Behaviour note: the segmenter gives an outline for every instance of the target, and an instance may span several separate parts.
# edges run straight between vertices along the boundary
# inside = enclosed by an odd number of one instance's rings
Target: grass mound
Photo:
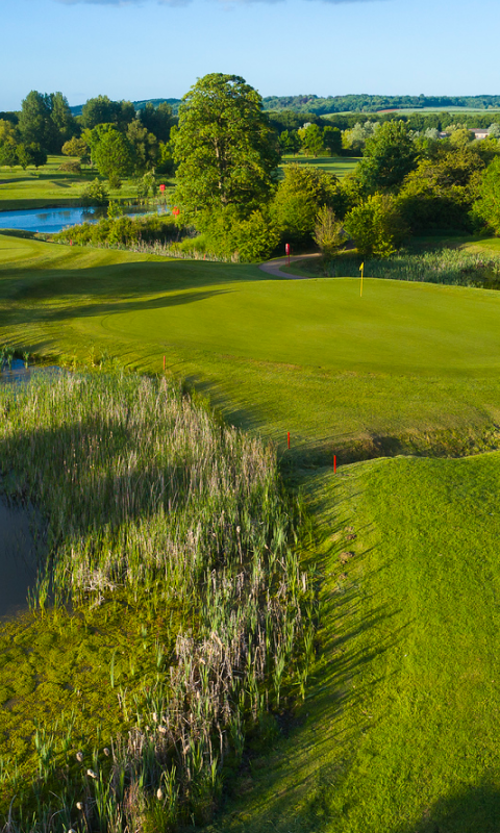
[[[284,707],[293,684],[304,694],[313,638],[312,622],[306,608],[312,600],[307,577],[301,570],[294,546],[300,520],[298,508],[282,494],[274,453],[256,440],[214,422],[205,409],[166,384],[137,376],[97,374],[36,381],[22,388],[0,390],[0,466],[11,498],[35,504],[45,519],[45,534],[38,539],[42,559],[35,601],[41,609],[28,624],[11,625],[3,639],[23,647],[4,656],[3,679],[11,681],[2,693],[4,709],[26,713],[30,701],[38,700],[30,733],[34,746],[10,764],[4,761],[3,778],[4,814],[11,801],[11,829],[57,831],[73,826],[116,830],[150,824],[173,830],[180,821],[208,819],[228,769],[240,761],[249,727],[263,722],[269,706]],[[103,700],[110,710],[97,737],[92,730],[77,756],[73,737],[84,734],[81,680],[89,681],[77,662],[48,679],[41,679],[24,650],[40,654],[40,639],[47,649],[46,665],[52,666],[61,643],[61,621],[75,641],[89,629],[101,654],[101,663],[92,662],[95,689],[105,690]],[[122,643],[117,608],[132,619],[132,653],[115,660]],[[4,755],[17,738],[16,721],[7,719],[11,731],[2,739]],[[109,620],[116,641],[109,661]],[[57,707],[66,716],[58,722],[48,719]],[[138,633],[145,644],[136,654]],[[80,714],[70,709],[76,698]],[[45,611],[48,598],[56,603]]]

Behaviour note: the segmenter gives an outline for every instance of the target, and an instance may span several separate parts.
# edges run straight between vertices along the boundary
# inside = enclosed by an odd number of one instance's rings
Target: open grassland
[[[321,624],[317,662],[304,706],[269,727],[265,753],[254,747],[211,830],[235,833],[437,833],[496,833],[500,814],[499,767],[497,748],[499,665],[498,565],[500,454],[496,452],[458,459],[443,458],[498,447],[500,414],[500,297],[496,291],[367,279],[360,299],[358,279],[271,280],[254,266],[182,262],[120,252],[65,247],[0,235],[0,341],[62,360],[73,366],[117,364],[142,371],[160,373],[165,355],[168,375],[183,378],[209,396],[230,422],[277,441],[284,474],[305,490],[316,529],[304,561],[321,582]],[[120,630],[119,613],[110,609],[106,622],[98,608],[95,622],[84,620],[90,639],[96,627],[108,635],[101,664],[110,663],[111,647]],[[20,636],[10,633],[14,665],[30,655]],[[119,679],[137,684],[125,657],[117,654]],[[143,639],[146,646],[167,626],[152,617]],[[440,460],[414,457],[366,460],[403,451],[444,457]],[[142,630],[124,623],[131,648],[139,650]],[[51,650],[59,650],[65,623],[52,627]],[[89,692],[82,714],[91,720],[95,702]],[[90,666],[90,648],[82,646],[82,672]],[[343,464],[334,478],[331,463],[334,450]],[[33,754],[24,727],[25,759]],[[51,670],[44,683],[63,684]],[[292,432],[292,450],[286,452],[286,431]],[[85,693],[92,680],[82,678]]]
[[[60,166],[69,160],[67,156],[50,156],[46,165],[38,169],[30,168],[24,170],[19,166],[12,168],[0,167],[0,210],[7,211],[22,209],[79,205],[83,189],[98,176],[96,171],[84,165],[80,174],[74,174],[59,170]],[[132,181],[124,181],[120,190],[108,190],[113,198],[132,199],[138,198]]]

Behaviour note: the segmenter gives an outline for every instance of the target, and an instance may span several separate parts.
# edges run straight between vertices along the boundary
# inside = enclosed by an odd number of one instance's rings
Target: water
[[[34,586],[37,569],[37,559],[30,521],[33,513],[21,506],[10,506],[0,494],[0,618],[9,617],[28,609],[28,589]]]
[[[9,211],[0,211],[0,228],[25,230],[35,232],[55,233],[67,227],[86,222],[94,223],[107,216],[107,207],[61,207],[60,208],[28,209]],[[129,215],[143,215],[149,212],[140,206],[123,206],[123,213]],[[167,213],[168,207],[164,205],[156,207],[157,213]]]

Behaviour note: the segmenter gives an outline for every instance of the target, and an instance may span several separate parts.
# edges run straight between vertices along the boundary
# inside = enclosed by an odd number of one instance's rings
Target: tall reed
[[[135,599],[144,594],[175,623],[168,644],[156,643],[157,675],[144,681],[142,694],[134,705],[136,717],[125,736],[109,739],[109,755],[79,761],[80,767],[70,767],[57,801],[49,788],[54,734],[49,726],[37,739],[41,770],[8,822],[8,830],[60,831],[69,825],[79,830],[175,829],[180,822],[207,820],[222,789],[223,773],[241,760],[249,727],[258,723],[269,707],[280,708],[293,684],[302,694],[313,652],[313,591],[299,561],[297,544],[302,507],[283,492],[273,449],[233,428],[219,424],[202,404],[196,404],[174,385],[135,375],[97,373],[65,376],[0,391],[0,468],[14,473],[14,498],[36,504],[45,519],[36,601],[41,613],[47,604],[102,605],[119,593]],[[124,692],[119,692],[117,707],[126,712]],[[113,661],[108,673],[111,687],[115,686]]]

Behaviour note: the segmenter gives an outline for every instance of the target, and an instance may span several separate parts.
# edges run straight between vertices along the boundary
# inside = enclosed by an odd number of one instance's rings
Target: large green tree
[[[93,129],[91,135],[92,160],[101,176],[115,182],[129,175],[133,169],[133,150],[126,136],[112,124],[102,124]]]
[[[392,188],[400,184],[408,173],[416,167],[416,150],[406,123],[402,121],[390,121],[381,125],[366,142],[362,161],[358,165],[356,175],[365,187],[370,190],[381,188]]]
[[[82,123],[85,128],[92,129],[101,124],[114,124],[122,130],[126,129],[127,125],[135,118],[135,110],[133,104],[128,101],[111,101],[108,96],[100,95],[87,101],[82,107]]]
[[[33,89],[22,102],[22,108],[19,120],[19,127],[23,141],[26,145],[37,143],[50,152],[57,144],[57,128],[52,118],[52,103],[50,94],[43,94]]]
[[[166,142],[169,138],[171,128],[174,123],[172,109],[167,102],[162,102],[156,109],[151,102],[147,102],[143,109],[138,112],[137,117],[148,132],[154,135],[158,141]]]
[[[248,216],[268,201],[273,187],[276,168],[279,161],[279,152],[276,136],[262,110],[262,100],[259,94],[239,76],[214,73],[201,78],[183,98],[179,113],[179,127],[172,130],[174,145],[174,157],[177,164],[177,186],[174,197],[182,212],[183,220],[190,220],[200,226],[218,209],[233,206],[241,218]]]

